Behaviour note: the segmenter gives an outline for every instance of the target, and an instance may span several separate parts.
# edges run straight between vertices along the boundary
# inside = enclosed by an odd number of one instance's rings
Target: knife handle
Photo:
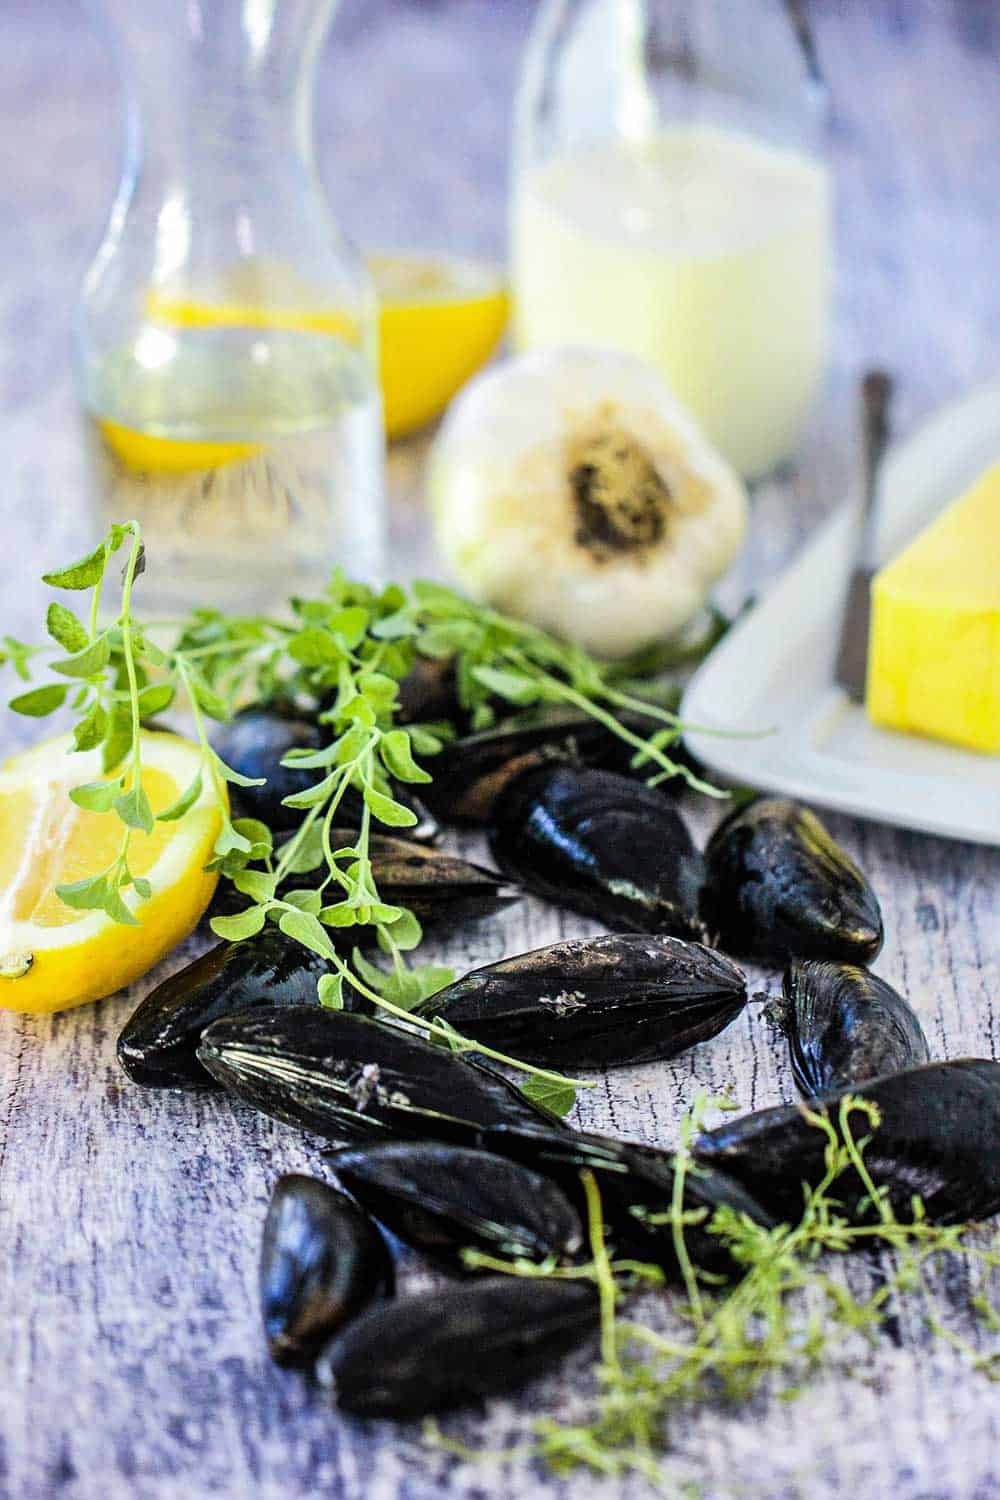
[[[885,370],[873,370],[866,373],[862,382],[863,477],[862,494],[863,509],[862,544],[859,550],[860,560],[867,566],[874,566],[875,514],[877,505],[879,473],[890,435],[890,414],[894,385],[892,378]]]

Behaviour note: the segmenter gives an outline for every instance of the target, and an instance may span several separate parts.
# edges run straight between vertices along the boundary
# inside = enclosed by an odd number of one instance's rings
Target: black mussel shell
[[[149,1086],[175,1087],[210,1086],[215,1082],[198,1061],[197,1050],[204,1029],[220,1018],[259,1005],[304,1004],[316,1000],[318,978],[329,971],[328,963],[270,925],[254,936],[236,943],[221,942],[161,983],[146,995],[121,1031],[116,1049],[119,1062],[132,1081]],[[345,991],[345,1002],[350,1010],[369,1011],[372,1006],[354,992]]]
[[[871,1136],[862,1158],[875,1186],[888,1189],[888,1202],[899,1219],[910,1219],[914,1194],[920,1197],[930,1222],[951,1223],[990,1217],[1000,1209],[1000,1063],[976,1059],[934,1063],[850,1086],[811,1101],[811,1109],[822,1109],[841,1135],[840,1101],[846,1094],[876,1104],[882,1120],[874,1129],[865,1114],[850,1113],[849,1130],[856,1141]],[[796,1223],[803,1210],[804,1184],[815,1186],[824,1178],[827,1135],[797,1106],[783,1106],[737,1118],[699,1137],[694,1148],[697,1160],[734,1176],[772,1212]],[[872,1215],[865,1184],[852,1171],[837,1180],[831,1191],[852,1218]]]
[[[433,658],[418,656],[409,672],[398,683],[396,706],[396,716],[399,723],[406,724],[447,721],[456,725],[462,724],[467,715],[459,701],[454,658]]]
[[[799,1091],[807,1097],[921,1065],[930,1059],[929,1047],[919,1020],[909,1003],[888,983],[861,966],[827,960],[795,961],[784,975],[785,1016],[793,1074]]]
[[[411,1417],[466,1404],[518,1387],[545,1370],[595,1328],[600,1318],[597,1291],[588,1283],[547,1278],[527,1279],[505,1276],[439,1289],[376,1306],[337,1336],[317,1361],[317,1376],[342,1409],[364,1417]]]
[[[589,1132],[555,1131],[546,1128],[499,1126],[480,1133],[484,1148],[522,1163],[558,1183],[586,1222],[589,1213],[580,1173],[586,1169],[593,1173],[600,1196],[605,1231],[615,1253],[658,1265],[669,1275],[678,1275],[677,1248],[669,1216],[675,1187],[675,1156],[657,1148]],[[723,1241],[707,1229],[714,1210],[724,1206],[768,1228],[775,1221],[741,1184],[720,1170],[689,1167],[684,1178],[683,1209],[699,1216],[685,1227],[685,1247],[692,1262],[705,1270],[728,1276],[740,1274]]]
[[[271,1356],[279,1365],[308,1366],[333,1334],[375,1300],[392,1294],[394,1283],[393,1263],[388,1248],[375,1223],[363,1209],[328,1184],[303,1175],[289,1174],[278,1179],[265,1218],[259,1272],[262,1318]]]
[[[708,872],[701,911],[710,932],[719,936],[719,946],[735,953],[771,961],[793,958],[830,958],[865,964],[877,955],[884,939],[879,903],[865,877],[833,839],[818,818],[808,810],[786,800],[760,798],[728,816],[714,834],[705,853]]]
[[[277,835],[294,831],[302,822],[306,809],[284,806],[285,798],[304,792],[323,778],[324,770],[282,765],[282,758],[293,749],[317,750],[329,741],[329,732],[315,721],[278,707],[251,706],[237,713],[232,720],[221,726],[215,738],[215,748],[226,764],[243,776],[266,779],[263,786],[233,787],[232,794],[235,814],[260,819]],[[421,842],[432,842],[441,835],[439,823],[410,789],[393,786],[393,796],[411,810],[418,821],[408,831],[408,837]],[[354,828],[360,826],[363,807],[360,796],[352,789],[340,804],[340,816]]]
[[[551,1256],[562,1258],[576,1254],[583,1242],[580,1217],[560,1189],[549,1179],[504,1157],[489,1152],[436,1142],[420,1141],[368,1146],[337,1153],[330,1162],[339,1179],[364,1207],[403,1240],[447,1264],[461,1266],[461,1249],[474,1248],[499,1257],[539,1261]]]
[[[282,804],[286,797],[301,793],[316,783],[321,774],[314,769],[299,769],[281,764],[283,757],[292,749],[318,750],[325,742],[324,731],[314,721],[274,707],[251,706],[237,713],[232,720],[219,727],[213,745],[225,763],[242,776],[266,779],[266,785],[234,788],[235,810],[241,815],[260,819],[276,834],[296,829],[304,816],[303,810],[286,807]]]
[[[428,1138],[475,1144],[477,1128],[503,1123],[559,1123],[548,1111],[530,1103],[517,1087],[485,1065],[469,1061],[401,1029],[359,1016],[312,1006],[255,1009],[216,1022],[203,1034],[197,1057],[210,1073],[233,1093],[270,1116],[331,1139]]]
[[[565,941],[476,969],[424,1002],[421,1015],[442,1017],[464,1035],[524,1060],[562,1068],[583,1068],[667,1059],[723,1030],[746,1005],[745,977],[727,959],[702,945],[672,937],[632,933]]]
[[[498,864],[534,894],[597,918],[615,931],[639,931],[698,938],[705,934],[698,912],[705,865],[683,821],[669,800],[639,781],[600,770],[555,764],[523,773],[508,785],[497,802],[491,834],[491,849]]]
[[[372,833],[368,839],[373,879],[383,901],[410,909],[424,926],[446,923],[456,925],[493,916],[522,897],[517,884],[490,870],[432,846],[403,838]],[[229,882],[221,882],[212,904],[211,915],[231,914],[244,909],[248,901]],[[315,888],[316,876],[290,876],[279,888],[279,897],[296,888]],[[334,850],[354,844],[358,830],[337,827],[330,834]],[[365,932],[354,929],[344,939],[347,948],[365,939]],[[336,942],[338,929],[330,929],[331,939]]]
[[[484,824],[491,820],[498,797],[510,781],[527,769],[542,766],[553,760],[606,769],[626,775],[648,776],[651,766],[632,768],[635,749],[602,723],[587,714],[555,708],[504,717],[495,726],[448,741],[429,765],[435,779],[423,794],[429,806],[445,823]],[[622,721],[633,733],[648,737],[663,729],[660,719],[635,713],[622,716]],[[671,758],[685,758],[681,747],[670,750]]]
[[[492,871],[447,852],[402,838],[374,833],[369,837],[373,879],[384,902],[408,908],[426,926],[445,921],[456,924],[491,916],[521,898],[521,891],[514,883]],[[333,830],[332,838],[334,847],[346,845],[356,836],[345,830]]]

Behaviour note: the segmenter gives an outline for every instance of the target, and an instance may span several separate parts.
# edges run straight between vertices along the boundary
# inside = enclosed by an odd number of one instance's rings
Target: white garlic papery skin
[[[651,365],[633,356],[596,348],[564,347],[507,359],[473,380],[453,403],[431,450],[427,489],[439,548],[460,587],[476,600],[527,620],[608,658],[620,657],[677,632],[699,611],[712,585],[731,564],[746,532],[747,498],[741,479],[715,451]]]

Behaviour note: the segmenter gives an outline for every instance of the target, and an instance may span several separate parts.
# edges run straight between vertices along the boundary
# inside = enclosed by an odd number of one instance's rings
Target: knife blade
[[[834,673],[835,680],[854,701],[863,702],[865,697],[871,605],[870,592],[876,565],[874,549],[881,465],[889,440],[889,419],[893,388],[892,377],[886,371],[874,370],[865,374],[861,388],[861,410],[863,449],[862,495],[857,545],[845,598],[840,638]]]

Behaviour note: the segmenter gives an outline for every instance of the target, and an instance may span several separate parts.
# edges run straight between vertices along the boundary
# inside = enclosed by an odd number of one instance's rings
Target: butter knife
[[[889,438],[889,415],[893,389],[892,377],[884,371],[867,372],[862,382],[863,485],[858,542],[847,590],[834,675],[836,681],[854,701],[862,702],[865,696],[870,622],[870,589],[876,566],[874,551],[880,470]]]

